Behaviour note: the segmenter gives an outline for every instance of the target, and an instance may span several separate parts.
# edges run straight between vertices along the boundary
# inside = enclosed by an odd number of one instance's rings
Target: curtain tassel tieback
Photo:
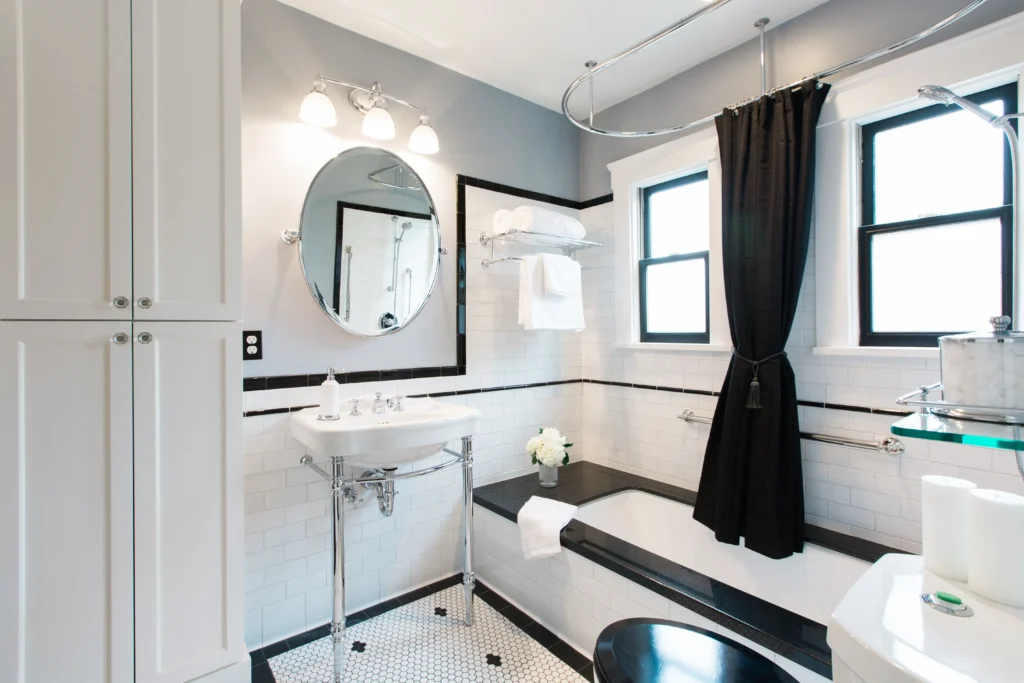
[[[759,360],[751,360],[741,355],[735,349],[732,354],[738,359],[751,365],[753,369],[753,378],[750,384],[750,388],[746,405],[746,409],[762,409],[760,393],[759,371],[760,365],[769,362],[776,360],[786,355],[785,351],[776,353]]]

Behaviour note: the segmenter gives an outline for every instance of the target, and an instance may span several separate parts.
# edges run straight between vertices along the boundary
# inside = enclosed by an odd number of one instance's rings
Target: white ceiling
[[[280,0],[285,3],[343,27],[560,112],[562,93],[585,69],[583,65],[588,59],[605,60],[707,4],[700,0],[358,0]],[[770,29],[821,4],[827,0],[733,0],[716,11],[644,51],[603,72],[595,81],[596,110],[604,109],[757,36],[753,23],[759,16],[771,17]],[[577,114],[585,109],[585,88],[580,89],[573,100]]]

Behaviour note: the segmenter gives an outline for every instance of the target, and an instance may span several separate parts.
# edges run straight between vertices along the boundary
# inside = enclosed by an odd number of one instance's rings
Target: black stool
[[[593,662],[596,683],[799,683],[794,678],[770,660],[751,649],[716,633],[680,623],[655,619],[628,619],[611,624],[600,633],[595,650]]]

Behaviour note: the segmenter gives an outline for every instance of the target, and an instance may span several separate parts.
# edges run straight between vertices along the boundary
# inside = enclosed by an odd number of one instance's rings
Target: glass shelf
[[[900,436],[998,449],[1024,451],[1024,433],[1021,425],[998,424],[949,418],[927,413],[915,413],[898,421],[891,426],[891,433]]]
[[[485,246],[496,242],[512,242],[527,245],[559,248],[569,252],[590,248],[602,247],[604,243],[584,240],[578,240],[550,234],[536,232],[510,231],[506,233],[497,234],[483,233],[480,237],[480,243]]]

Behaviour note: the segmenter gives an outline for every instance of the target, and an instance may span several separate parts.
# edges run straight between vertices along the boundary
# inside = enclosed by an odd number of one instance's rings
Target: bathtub
[[[713,532],[693,519],[693,508],[680,502],[638,490],[626,490],[580,505],[575,519],[608,534],[711,578],[821,624],[827,624],[832,612],[852,585],[872,565],[858,559],[810,544],[805,545],[804,552],[782,560],[774,560],[748,550],[716,541]]]

